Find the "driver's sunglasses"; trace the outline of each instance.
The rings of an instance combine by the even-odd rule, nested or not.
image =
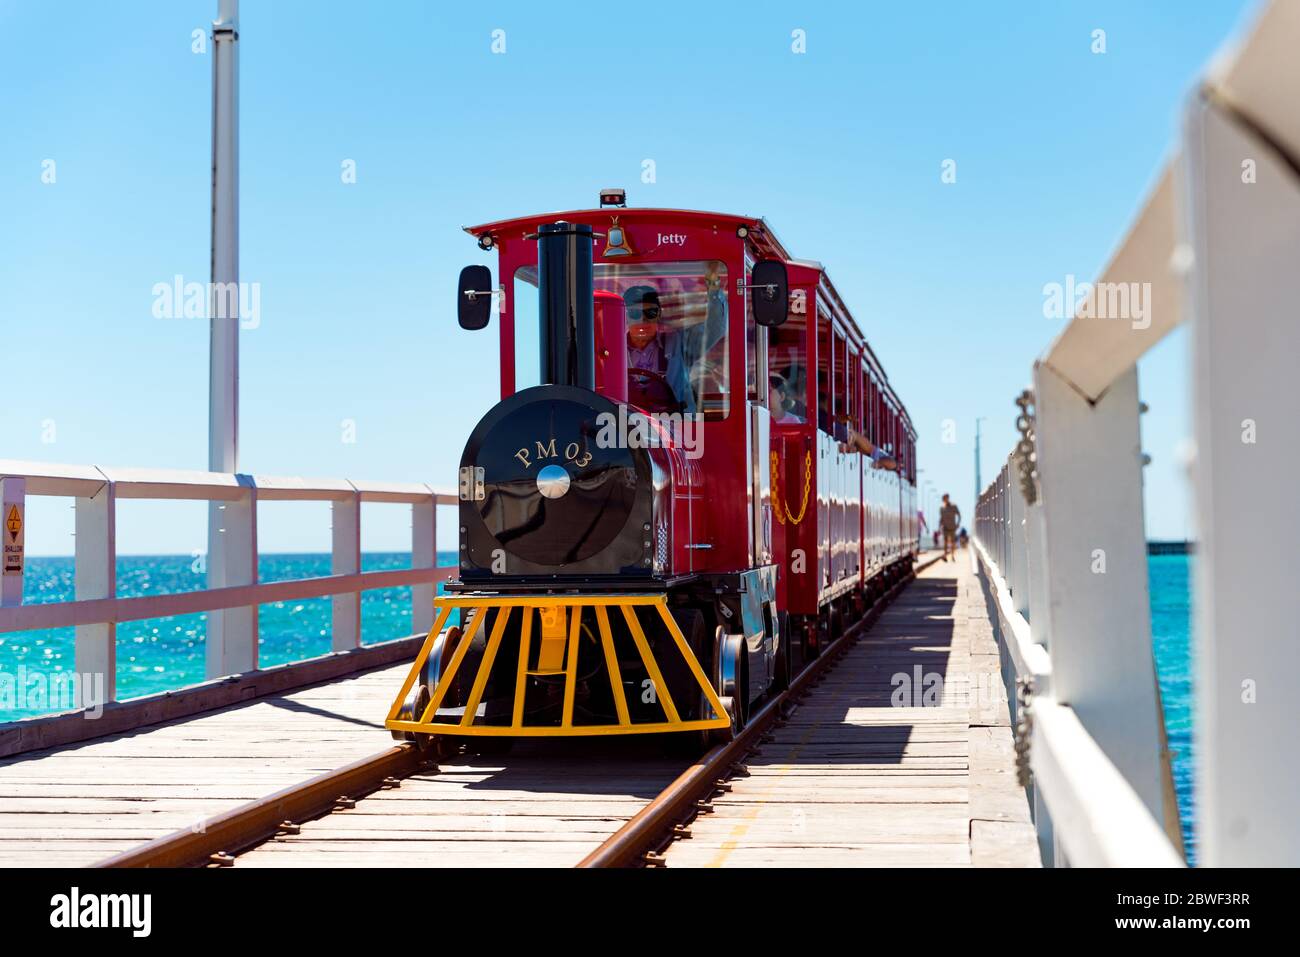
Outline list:
[[[657,305],[646,305],[644,306],[633,306],[629,307],[629,317],[635,320],[643,319],[651,321],[659,319],[660,313],[660,307]]]

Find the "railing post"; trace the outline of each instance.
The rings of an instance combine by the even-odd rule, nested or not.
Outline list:
[[[361,494],[354,491],[350,498],[333,500],[331,504],[332,534],[331,573],[337,575],[354,574],[360,572],[361,540]],[[345,651],[359,647],[361,643],[360,607],[361,592],[351,592],[332,595],[332,651]]]
[[[1044,545],[1041,502],[1025,506],[1026,574],[1027,582],[1026,609],[1022,612],[1029,624],[1031,637],[1035,643],[1045,646],[1049,645],[1049,633],[1050,609],[1047,598],[1046,550]]]
[[[1194,559],[1195,597],[1198,863],[1212,867],[1293,867],[1300,859],[1300,741],[1295,676],[1300,673],[1300,635],[1297,631],[1294,543],[1300,512],[1293,483],[1300,467],[1295,416],[1300,400],[1295,364],[1300,347],[1293,278],[1300,255],[1300,175],[1276,153],[1277,140],[1267,143],[1216,101],[1199,99],[1190,105],[1184,137],[1193,269],[1190,291],[1196,460],[1193,470],[1199,550]],[[1278,85],[1278,114],[1291,116],[1292,105]],[[1277,132],[1276,119],[1264,116],[1261,127]],[[1242,169],[1249,160],[1255,174],[1247,183]]]
[[[100,490],[92,497],[75,498],[75,551],[74,568],[76,600],[111,598],[116,596],[116,580],[115,513],[116,489],[113,482],[106,480]],[[116,701],[116,625],[110,622],[75,626],[74,669],[80,675],[102,675],[105,701]]]
[[[997,481],[998,493],[997,499],[998,519],[998,563],[1005,582],[1007,579],[1007,523],[1006,514],[1007,506],[1006,483],[1006,471],[1004,466],[999,472]]]
[[[412,568],[437,568],[436,534],[437,494],[431,489],[429,500],[412,504]],[[421,584],[412,587],[412,627],[415,634],[427,634],[434,622],[433,604],[437,588],[436,584]]]
[[[0,536],[3,540],[3,547],[0,552],[0,607],[21,606],[23,599],[25,560],[25,502],[26,482],[23,477],[0,477]]]
[[[1057,701],[1071,708],[1158,821],[1163,822],[1160,727],[1151,639],[1136,366],[1121,374],[1094,403],[1042,361],[1035,366],[1036,439],[1051,623],[1052,688]]]
[[[1011,576],[1009,583],[1015,610],[1027,619],[1029,614],[1028,555],[1026,536],[1026,504],[1017,480],[1013,462],[1007,465],[1010,526],[1010,554]]]
[[[208,588],[255,584],[257,580],[257,553],[256,488],[251,476],[238,475],[242,493],[238,498],[213,502],[209,514],[208,558]],[[206,675],[208,679],[255,670],[258,665],[258,605],[208,612],[206,650]]]

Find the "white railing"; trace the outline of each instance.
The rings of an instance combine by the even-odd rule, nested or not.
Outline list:
[[[75,503],[75,600],[22,605],[22,561],[11,563],[19,569],[4,575],[0,606],[0,633],[64,627],[76,628],[74,670],[104,676],[106,700],[116,700],[116,625],[121,622],[208,612],[207,678],[248,673],[258,668],[257,605],[271,602],[332,597],[332,651],[346,651],[360,646],[360,592],[371,589],[412,586],[412,623],[415,634],[430,629],[436,585],[452,576],[455,568],[436,565],[436,506],[457,504],[458,496],[421,485],[161,470],[121,469],[0,460],[0,501],[5,515],[25,516],[25,499],[30,496],[72,497]],[[123,499],[163,499],[219,502],[225,518],[218,532],[226,537],[224,581],[216,580],[210,565],[207,590],[140,597],[116,597],[116,503]],[[332,515],[331,575],[265,583],[257,582],[257,506],[262,501],[329,501]],[[361,571],[361,505],[368,502],[408,503],[412,510],[411,569]]]
[[[1018,708],[1017,747],[1027,750],[1035,815],[1045,861],[1088,865],[1177,864],[1177,820],[1153,661],[1142,493],[1142,466],[1136,361],[1185,318],[1192,330],[1197,550],[1194,590],[1198,864],[1215,865],[1300,865],[1300,746],[1292,681],[1300,669],[1290,542],[1300,516],[1293,485],[1299,467],[1293,413],[1300,405],[1295,363],[1300,344],[1292,276],[1300,256],[1300,62],[1300,3],[1282,1],[1266,8],[1234,56],[1224,58],[1188,102],[1181,150],[1169,164],[1126,238],[1068,326],[1036,364],[1021,426],[1025,438],[978,500],[975,556],[1003,645],[1006,677],[1020,684],[1026,705]],[[1144,296],[1147,314],[1102,318],[1126,291]]]

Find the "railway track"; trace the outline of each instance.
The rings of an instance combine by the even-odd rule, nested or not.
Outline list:
[[[489,863],[592,867],[660,866],[668,843],[689,836],[691,820],[711,809],[710,798],[729,789],[729,778],[744,771],[744,762],[812,690],[845,651],[915,575],[900,581],[820,657],[804,668],[788,690],[767,702],[735,740],[714,748],[688,766],[658,756],[653,744],[633,737],[600,742],[553,739],[526,743],[508,762],[484,758],[444,760],[440,766],[410,744],[399,745],[104,860],[98,867],[309,866],[426,863],[432,858],[452,866]]]

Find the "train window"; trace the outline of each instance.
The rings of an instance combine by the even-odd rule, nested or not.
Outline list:
[[[848,370],[849,379],[848,383],[850,424],[853,429],[861,434],[865,434],[863,428],[861,418],[861,404],[859,399],[860,383],[860,361],[857,352],[850,351]]]
[[[831,393],[833,340],[830,317],[819,309],[817,321],[817,425],[823,432],[832,432],[831,422],[833,397]]]
[[[627,330],[629,401],[652,412],[702,413],[707,419],[725,418],[729,408],[727,269],[720,260],[652,263],[594,263],[594,289],[614,293],[624,300]],[[515,291],[516,369],[517,389],[535,383],[541,367],[538,357],[537,267],[525,266],[516,271]],[[522,326],[532,330],[530,343],[520,336]],[[534,380],[526,382],[521,374],[531,372]],[[526,303],[530,312],[520,320]]]
[[[847,424],[846,416],[850,416],[850,407],[846,388],[847,384],[847,343],[841,334],[837,331],[834,338],[834,380],[835,385],[834,404],[835,423],[838,427],[835,434],[839,435],[847,431],[841,427]]]
[[[512,294],[514,338],[515,372],[514,390],[519,391],[540,384],[541,371],[540,350],[539,304],[535,266],[516,270]]]
[[[784,325],[768,329],[769,409],[775,423],[803,423],[808,420],[807,399],[807,377],[806,316],[792,312]]]
[[[758,370],[766,367],[766,353],[770,340],[766,327],[756,324],[751,310],[747,308],[745,312],[746,372],[746,395],[751,401],[758,401],[760,397],[758,390]]]
[[[648,263],[595,263],[594,288],[619,294],[626,302],[628,331],[629,400],[655,412],[701,413],[708,419],[725,418],[729,409],[727,270],[722,261],[703,261]]]
[[[875,414],[874,409],[876,398],[876,392],[874,379],[869,369],[864,371],[865,388],[864,403],[864,433],[874,445],[878,437],[875,425]]]

